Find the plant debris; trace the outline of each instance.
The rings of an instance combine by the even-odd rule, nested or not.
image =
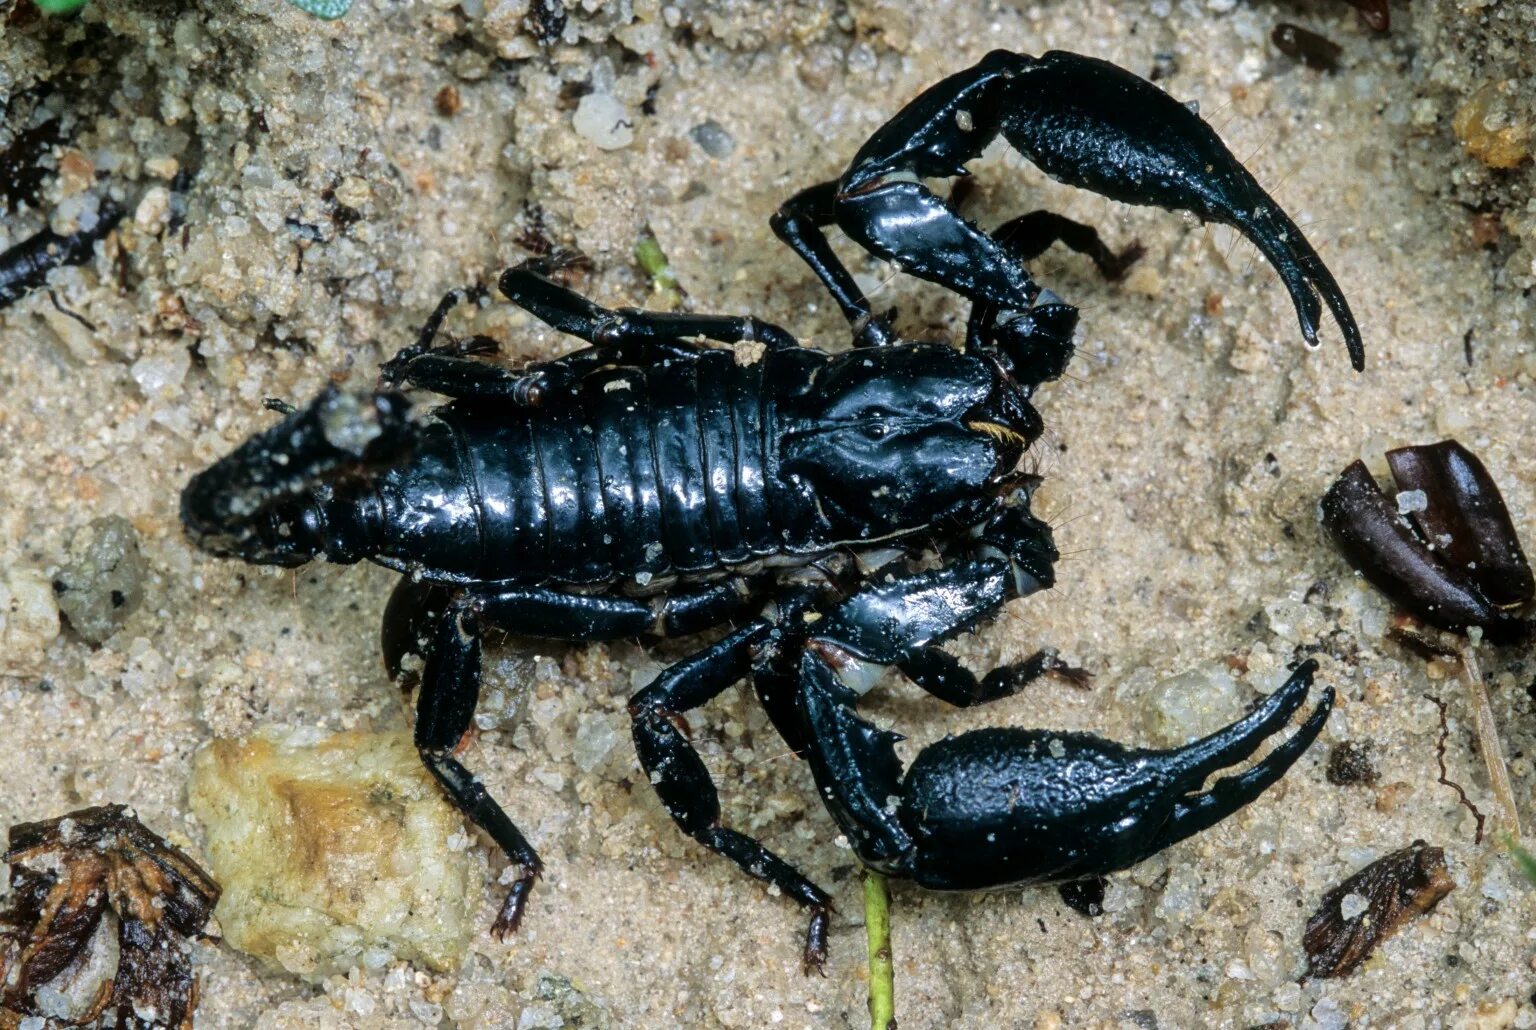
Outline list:
[[[44,181],[50,171],[42,164],[42,160],[62,139],[57,118],[51,118],[31,128],[15,130],[9,145],[0,151],[0,207],[13,212],[20,205],[36,206]],[[7,121],[12,117],[8,106],[5,113]]]
[[[1454,440],[1400,448],[1385,453],[1398,493],[1389,501],[1361,460],[1350,464],[1333,484],[1319,504],[1322,524],[1351,565],[1395,603],[1421,621],[1464,638],[1460,646],[1450,648],[1473,708],[1477,740],[1506,828],[1518,838],[1522,831],[1501,740],[1476,655],[1476,643],[1515,644],[1528,643],[1536,632],[1536,581],[1499,490],[1481,460]],[[1441,645],[1426,634],[1399,624],[1392,635],[1424,653],[1438,653]],[[1479,813],[1477,840],[1482,840],[1482,818]],[[1442,784],[1445,780],[1441,737]]]
[[[198,994],[188,940],[203,936],[221,888],[190,858],[142,825],[127,805],[86,808],[54,820],[18,824],[10,829],[5,861],[11,865],[11,909],[0,914],[0,1028],[12,1030],[31,1017],[47,1019],[46,1026],[191,1027]]]
[[[1479,459],[1453,439],[1433,444],[1395,449],[1385,455],[1400,492],[1389,501],[1361,460],[1350,464],[1330,488],[1321,503],[1322,524],[1350,564],[1400,607],[1430,624],[1465,636],[1475,626],[1493,643],[1519,643],[1530,639],[1533,626],[1521,616],[1536,598],[1536,583],[1498,488]]]
[[[1352,741],[1345,741],[1334,745],[1330,751],[1326,768],[1326,779],[1332,784],[1341,786],[1348,785],[1373,785],[1379,781],[1379,775],[1371,755],[1372,749],[1369,744],[1363,744]]]
[[[1484,833],[1485,817],[1470,800],[1465,791],[1458,783],[1449,779],[1445,762],[1446,742],[1448,735],[1447,706],[1440,698],[1426,694],[1425,698],[1435,704],[1439,710],[1440,734],[1437,744],[1437,759],[1439,770],[1438,783],[1452,788],[1459,795],[1460,803],[1472,813],[1476,821],[1476,827],[1474,843],[1480,844]]]
[[[1338,70],[1342,47],[1325,37],[1295,24],[1281,22],[1276,25],[1271,34],[1271,41],[1282,53],[1312,69],[1331,73]]]
[[[1373,30],[1379,32],[1386,32],[1390,27],[1390,14],[1387,0],[1347,0],[1350,5],[1356,9],[1361,19]]]
[[[1377,860],[1326,893],[1316,913],[1309,919],[1302,942],[1308,956],[1308,978],[1335,978],[1348,976],[1386,939],[1394,934],[1407,920],[1429,911],[1454,888],[1441,847],[1429,847],[1420,839],[1408,846]]]

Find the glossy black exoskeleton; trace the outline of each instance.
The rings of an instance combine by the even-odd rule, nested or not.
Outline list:
[[[1333,702],[1330,690],[1295,734],[1247,771],[1203,784],[1281,731],[1305,699],[1315,667],[1307,662],[1247,718],[1177,751],[1138,751],[1086,734],[991,728],[934,743],[903,772],[890,734],[861,719],[853,705],[890,666],[942,701],[965,707],[1008,696],[1054,665],[1048,651],[976,677],[940,645],[1055,580],[1052,532],[1029,509],[1036,478],[1018,467],[1042,425],[1029,397],[1070,360],[1077,311],[1030,283],[1021,263],[1056,239],[1109,258],[1093,230],[1044,213],[1024,217],[995,243],[901,175],[951,173],[996,127],[1005,101],[982,88],[1000,77],[998,54],[920,97],[878,134],[854,166],[884,171],[810,192],[860,226],[859,238],[976,302],[964,347],[899,341],[872,314],[818,231],[820,209],[802,194],[775,224],[819,272],[854,323],[854,350],[833,354],[802,347],[783,329],[749,318],[604,309],[550,281],[535,263],[506,271],[499,283],[505,297],[588,347],[512,371],[477,359],[493,342],[434,343],[460,291],[446,296],[414,344],[383,365],[379,390],[361,396],[332,388],[191,480],[181,506],[187,531],[204,550],[266,564],[372,560],[407,573],[387,607],[383,645],[391,674],[422,658],[415,742],[446,793],[522,867],[495,929],[515,929],[540,864],[532,847],[453,753],[476,708],[484,628],[583,642],[734,626],[721,639],[666,669],[630,703],[637,755],[667,811],[685,832],[810,910],[806,964],[824,958],[829,896],[755,839],[722,825],[716,786],[683,731],[682,716],[748,677],[778,730],[812,769],[826,805],[864,863],[940,890],[1072,881],[1122,869],[1236,812],[1279,778],[1318,735]],[[1154,88],[1131,89],[1140,114],[1169,121],[1162,134],[1134,126],[1104,90],[1033,99],[1041,148],[1053,145],[1052,172],[1130,199],[1230,212],[1281,268],[1311,335],[1321,288],[1353,343],[1353,323],[1322,263],[1203,124]],[[1179,150],[1183,179],[1113,180],[1111,161],[1128,177]],[[406,386],[448,395],[449,404],[413,416]],[[1059,70],[1100,64],[1058,53],[1040,63]],[[962,108],[954,98],[978,92],[992,99]]]

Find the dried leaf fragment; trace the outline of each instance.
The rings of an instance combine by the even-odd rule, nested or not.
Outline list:
[[[11,909],[0,913],[0,1030],[14,1030],[27,1017],[46,1018],[48,1026],[171,1027],[190,1030],[198,986],[191,968],[189,940],[203,933],[221,889],[193,860],[143,826],[127,806],[111,805],[80,810],[57,819],[12,826],[4,861],[11,865]]]
[[[1454,440],[1388,451],[1387,460],[1400,491],[1389,501],[1361,460],[1346,468],[1322,499],[1319,509],[1323,526],[1352,566],[1398,605],[1429,624],[1465,636],[1474,625],[1493,643],[1520,643],[1530,639],[1534,625],[1524,616],[1536,598],[1536,583],[1499,490],[1480,460]]]
[[[1325,894],[1316,913],[1309,919],[1302,943],[1308,955],[1308,978],[1333,978],[1347,976],[1406,921],[1430,910],[1455,887],[1445,863],[1443,849],[1426,845],[1422,840],[1373,862]]]

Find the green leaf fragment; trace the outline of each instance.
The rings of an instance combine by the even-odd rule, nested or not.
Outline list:
[[[46,14],[57,16],[71,14],[81,9],[86,4],[87,0],[35,0],[36,6]]]
[[[316,17],[327,20],[337,19],[345,15],[351,7],[352,0],[288,0],[293,5]]]
[[[679,283],[659,243],[648,226],[634,246],[634,256],[644,272],[651,278],[654,287],[658,292],[679,289]]]
[[[1503,842],[1512,855],[1518,868],[1524,877],[1536,885],[1536,856],[1519,845],[1511,834],[1505,833],[1503,837]]]

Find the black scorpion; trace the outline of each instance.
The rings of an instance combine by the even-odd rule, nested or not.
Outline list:
[[[382,367],[379,390],[362,396],[332,388],[192,479],[182,499],[189,534],[206,551],[274,565],[371,560],[406,573],[387,607],[383,643],[392,676],[414,655],[422,659],[415,739],[424,761],[448,794],[522,869],[494,925],[502,935],[516,928],[541,864],[531,844],[453,754],[477,705],[484,628],[575,641],[682,635],[734,624],[718,641],[666,669],[630,703],[638,757],[670,815],[686,833],[810,910],[806,966],[824,959],[829,895],[756,840],[723,825],[715,785],[681,727],[683,716],[748,676],[780,733],[811,766],[827,807],[865,864],[939,890],[1072,881],[1124,868],[1232,814],[1278,780],[1319,734],[1333,702],[1331,689],[1292,736],[1249,770],[1202,785],[1282,730],[1307,696],[1315,666],[1307,661],[1245,719],[1177,751],[1134,750],[1089,734],[989,728],[945,739],[920,752],[904,775],[890,734],[861,719],[853,704],[890,665],[937,698],[963,707],[1009,696],[1052,664],[1047,652],[977,677],[940,646],[1020,597],[1052,585],[1057,554],[1049,527],[1029,511],[1036,480],[1018,465],[1042,427],[1030,396],[1068,363],[1077,311],[1034,284],[1021,263],[1059,239],[1081,250],[1104,249],[1094,230],[1041,211],[1010,223],[1006,244],[963,221],[918,180],[957,173],[999,132],[1053,176],[1121,200],[1178,208],[1237,227],[1265,253],[1291,291],[1307,339],[1315,340],[1321,292],[1361,365],[1360,337],[1337,284],[1302,235],[1198,116],[1124,69],[1077,55],[996,53],[923,93],[874,135],[841,179],[800,193],[773,224],[824,281],[853,324],[854,348],[837,354],[802,347],[784,330],[751,318],[604,309],[554,283],[533,263],[502,274],[504,296],[588,347],[513,371],[478,359],[491,342],[435,343],[460,290],[445,297],[415,342]],[[871,251],[968,296],[974,305],[964,347],[902,341],[870,308],[819,229],[832,222]],[[445,393],[451,402],[413,418],[405,387]],[[701,346],[697,337],[762,353]]]

